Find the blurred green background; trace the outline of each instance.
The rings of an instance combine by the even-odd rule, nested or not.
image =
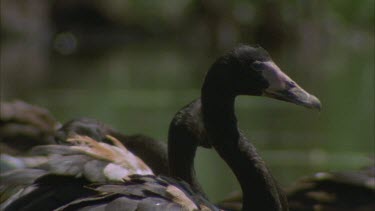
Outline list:
[[[306,90],[320,98],[324,108],[320,113],[270,99],[243,97],[238,98],[236,105],[240,127],[254,143],[277,179],[286,188],[299,177],[321,171],[354,170],[370,164],[374,154],[374,0],[351,1],[347,0],[318,1],[314,0],[266,1],[182,0],[178,1],[170,0],[153,1],[141,0],[1,0],[1,100],[21,99],[30,103],[46,107],[62,122],[78,117],[92,117],[109,124],[126,134],[142,133],[166,142],[169,123],[177,110],[200,95],[200,88],[206,71],[217,57],[240,43],[259,44],[268,50],[277,64]],[[196,159],[196,168],[200,180],[211,199],[217,200],[240,188],[233,175],[213,150],[201,149]]]

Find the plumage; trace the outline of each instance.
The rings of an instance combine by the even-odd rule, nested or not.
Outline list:
[[[53,186],[48,183],[48,179],[42,179],[43,183],[38,183],[40,176],[56,175],[81,179],[82,183],[75,183],[77,189],[84,189],[84,186],[90,183],[114,181],[120,181],[132,174],[152,174],[152,171],[140,160],[124,147],[114,146],[104,143],[99,143],[85,136],[75,136],[69,141],[78,141],[73,145],[44,145],[33,148],[32,155],[45,156],[49,159],[34,168],[24,169],[17,169],[0,175],[1,181],[9,181],[9,183],[1,183],[0,190],[5,190],[2,193],[2,199],[5,205],[10,203],[17,198],[8,198],[11,192],[19,192],[18,198],[22,198],[26,194],[23,190],[29,189],[28,185],[34,183],[32,186],[36,187],[34,192],[38,193],[42,188],[43,193],[47,193],[48,187]],[[27,193],[31,196],[38,198],[38,194]],[[137,162],[141,162],[144,169],[140,169]],[[67,180],[65,179],[61,181],[62,185]],[[45,195],[46,198],[51,197],[50,195]],[[73,198],[67,197],[66,199],[72,200]],[[93,145],[88,147],[88,143]],[[52,178],[57,181],[57,178]],[[133,161],[129,163],[127,161]],[[58,182],[52,184],[54,185]]]
[[[0,174],[0,180],[3,181],[9,178],[18,178],[11,180],[11,183],[0,183],[0,190],[7,190],[7,194],[3,194],[2,200],[5,201],[11,191],[12,187],[19,189],[31,184],[40,176],[33,173],[34,169],[41,170],[46,174],[49,173],[67,175],[74,175],[78,177],[83,177],[92,182],[101,182],[110,180],[110,175],[115,173],[108,174],[114,169],[118,170],[127,171],[128,170],[114,164],[109,165],[111,160],[98,159],[82,152],[79,148],[71,147],[75,144],[66,140],[67,138],[77,135],[88,136],[102,143],[113,144],[113,142],[105,136],[108,134],[118,137],[133,153],[142,158],[152,169],[157,174],[168,174],[168,167],[166,149],[165,144],[142,135],[133,135],[127,136],[96,120],[88,118],[80,118],[65,123],[55,134],[55,142],[60,144],[48,145],[38,145],[34,147],[22,156],[13,156],[5,154],[0,155],[0,162],[17,169],[23,169],[21,175],[18,171],[7,172],[8,169],[2,166],[1,171],[8,174]],[[121,161],[125,156],[117,158]]]
[[[87,136],[99,142],[103,142],[109,144],[114,144],[105,136],[109,135],[117,139],[130,151],[137,156],[147,164],[152,170],[156,174],[162,174],[167,175],[169,172],[168,166],[167,147],[163,142],[155,140],[147,136],[138,134],[134,135],[126,135],[121,133],[109,126],[98,121],[94,119],[88,118],[79,118],[70,121],[64,124],[57,132],[55,136],[55,139],[57,143],[65,145],[69,145],[72,143],[66,142],[67,138],[74,135],[78,135]]]
[[[370,211],[375,209],[375,165],[360,171],[344,172],[320,172],[308,177],[306,177],[301,179],[288,190],[288,199],[291,206],[291,210],[296,211],[314,210],[333,211],[337,210],[348,211]]]
[[[206,207],[213,211],[218,209],[210,205],[200,194],[194,194],[190,188],[186,183],[166,177],[162,177],[134,175],[129,177],[129,179],[123,183],[98,185],[92,186],[92,188],[100,193],[100,194],[82,199],[79,199],[58,209],[61,210],[78,210],[90,208],[91,209],[108,209],[114,206],[121,208],[120,210],[133,210],[128,208],[129,203],[134,210],[186,210],[201,210]]]
[[[105,207],[95,205],[98,193],[100,196],[109,194],[106,200],[115,199],[112,195],[115,194],[122,197],[130,197],[130,200],[135,200],[132,204],[139,210],[143,210],[152,209],[151,201],[155,202],[157,201],[161,210],[168,208],[193,210],[192,207],[198,207],[189,197],[194,193],[182,182],[166,178],[152,176],[143,178],[140,174],[139,165],[135,162],[130,162],[124,158],[135,159],[134,155],[118,142],[112,145],[102,142],[98,142],[86,136],[72,136],[66,140],[74,145],[47,145],[34,148],[32,155],[45,156],[49,158],[36,169],[17,169],[1,176],[5,179],[13,179],[12,184],[17,183],[20,185],[15,198],[10,198],[1,205],[4,210],[31,210],[35,209],[42,210],[48,210],[57,208],[78,198],[82,197],[89,196],[88,201],[95,202],[89,209],[100,209]],[[29,175],[31,177],[29,181],[19,180],[15,181],[14,174],[22,173],[19,178],[23,179]],[[116,199],[115,203],[109,202],[108,207],[118,206],[120,201],[126,201],[125,199],[121,200]],[[33,171],[41,171],[39,175],[32,176],[28,174]],[[37,178],[33,185],[24,187],[23,184],[29,184],[35,177]],[[2,188],[15,190],[3,183]],[[108,167],[115,165],[119,168],[107,170]],[[144,174],[152,174],[152,170],[141,172]],[[94,188],[94,184],[103,184]],[[156,200],[150,200],[152,196]],[[84,200],[83,204],[89,203]],[[121,173],[126,171],[126,175]],[[75,193],[71,195],[71,190]]]
[[[52,210],[67,203],[68,202],[81,197],[85,197],[96,193],[92,190],[84,187],[89,184],[88,181],[83,178],[78,178],[69,176],[65,176],[49,174],[41,177],[36,180],[32,186],[29,186],[22,190],[24,193],[19,195],[18,198],[10,203],[5,203],[1,208],[5,211],[19,210],[32,211],[38,210],[43,211]],[[27,190],[27,192],[23,191]]]

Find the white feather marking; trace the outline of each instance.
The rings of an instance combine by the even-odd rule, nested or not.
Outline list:
[[[129,170],[122,167],[122,166],[113,163],[109,163],[103,170],[103,173],[106,177],[107,178],[112,181],[123,181],[123,179],[129,177],[127,176],[131,175]]]

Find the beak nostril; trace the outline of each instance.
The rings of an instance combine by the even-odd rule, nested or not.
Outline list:
[[[292,88],[296,87],[296,83],[293,81],[289,81],[291,82],[288,82],[289,87]]]

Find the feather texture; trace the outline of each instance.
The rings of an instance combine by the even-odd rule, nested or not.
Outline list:
[[[114,144],[100,143],[89,137],[75,135],[67,140],[73,145],[46,145],[34,147],[30,154],[44,159],[32,168],[19,169],[7,172],[0,175],[0,180],[9,182],[2,182],[0,186],[2,207],[5,207],[14,201],[27,195],[34,196],[38,194],[30,194],[31,191],[37,193],[43,189],[42,186],[52,186],[48,183],[43,182],[32,186],[31,190],[29,185],[42,176],[47,175],[52,175],[69,176],[73,178],[82,178],[82,181],[86,181],[84,185],[95,182],[122,181],[132,174],[148,175],[153,174],[152,170],[141,160],[124,147],[116,138],[108,137]],[[83,183],[76,188],[83,189]],[[48,192],[48,189],[43,192]]]
[[[149,175],[132,175],[123,183],[116,183],[100,185],[93,185],[89,187],[98,192],[96,195],[74,201],[57,209],[58,211],[79,210],[138,210],[142,211],[147,210],[201,210],[218,210],[217,208],[211,205],[199,194],[194,194],[188,186],[184,182],[165,177],[157,177]]]

